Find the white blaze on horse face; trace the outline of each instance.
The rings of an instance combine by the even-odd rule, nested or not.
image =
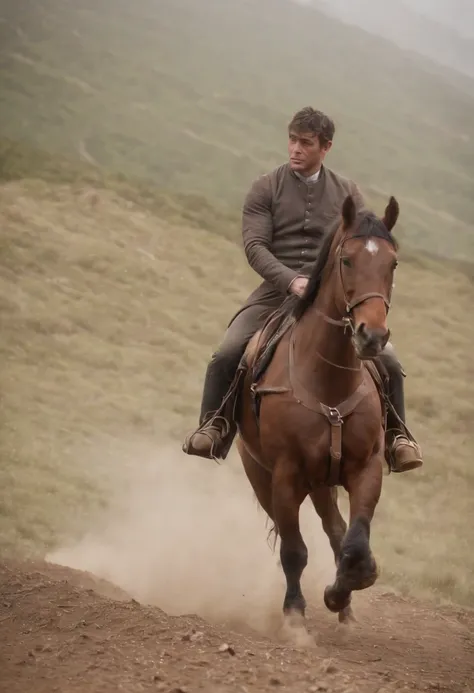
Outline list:
[[[379,247],[376,241],[370,238],[366,243],[365,246],[368,251],[371,255],[375,255],[379,252]]]

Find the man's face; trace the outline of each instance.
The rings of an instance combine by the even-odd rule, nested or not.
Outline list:
[[[291,169],[300,173],[303,175],[308,176],[318,171],[327,153],[331,147],[332,143],[330,142],[323,147],[320,144],[318,136],[311,133],[298,133],[290,130],[289,136],[288,147],[289,161]]]

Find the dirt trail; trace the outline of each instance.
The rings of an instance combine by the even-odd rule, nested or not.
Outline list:
[[[319,606],[309,612],[307,638],[280,628],[278,613],[273,627],[264,635],[242,624],[210,623],[195,615],[170,616],[158,608],[140,604],[118,588],[89,574],[45,563],[2,562],[0,566],[0,690],[10,693],[46,692],[179,691],[239,692],[273,690],[381,693],[385,691],[426,690],[457,692],[474,690],[474,612],[448,607],[437,609],[375,589],[357,597],[358,623],[349,630],[339,628],[334,617]]]

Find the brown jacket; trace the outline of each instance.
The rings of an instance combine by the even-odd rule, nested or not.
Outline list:
[[[353,195],[358,209],[364,206],[362,195],[356,184],[323,166],[317,181],[309,184],[300,180],[286,163],[255,180],[246,197],[243,208],[242,231],[244,250],[250,265],[264,280],[252,293],[238,312],[255,303],[277,307],[288,294],[289,284],[299,275],[308,275],[315,260],[324,235],[339,222],[343,202],[348,193]]]

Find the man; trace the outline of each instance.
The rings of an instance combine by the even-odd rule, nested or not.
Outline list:
[[[288,162],[255,180],[244,202],[242,230],[245,253],[251,267],[262,277],[263,281],[233,318],[220,346],[213,355],[207,369],[198,430],[187,437],[183,447],[184,452],[208,458],[225,458],[231,443],[230,424],[218,411],[227,394],[248,341],[275,309],[280,306],[289,294],[303,294],[323,237],[333,225],[339,222],[343,201],[348,194],[352,194],[358,210],[364,206],[362,195],[355,183],[340,176],[322,164],[331,147],[335,130],[332,120],[322,112],[306,107],[295,114],[289,125]],[[408,438],[396,417],[390,412],[388,423],[388,458],[392,471],[401,472],[422,466],[421,452],[418,445]],[[404,373],[389,343],[380,357],[389,375],[391,401],[400,419],[405,422],[403,383]]]

